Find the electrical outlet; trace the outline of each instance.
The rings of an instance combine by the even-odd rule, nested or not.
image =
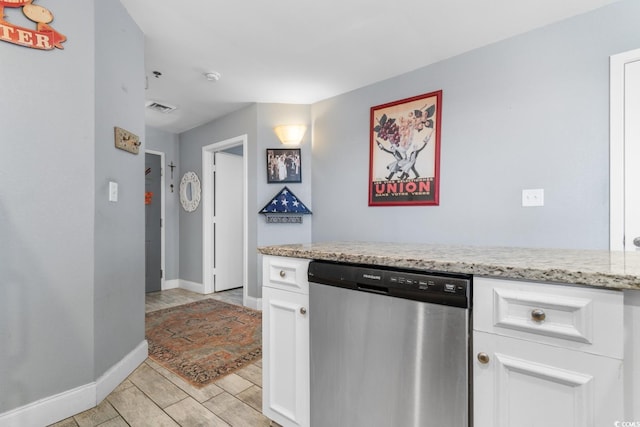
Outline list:
[[[544,206],[544,189],[524,189],[522,192],[522,206],[525,207]]]

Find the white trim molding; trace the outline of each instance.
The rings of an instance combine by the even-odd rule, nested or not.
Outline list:
[[[625,105],[625,64],[640,60],[640,48],[630,51],[610,56],[610,245],[609,250],[624,250],[625,204],[625,193],[624,188],[625,182],[625,158],[624,154],[625,134],[625,123],[624,119]]]
[[[4,413],[0,414],[0,426],[9,427],[43,426],[52,424],[69,417],[95,407],[140,365],[148,356],[148,343],[144,339],[137,347],[95,381],[31,403]]]
[[[121,383],[139,366],[148,358],[148,343],[145,339],[132,351],[96,380],[96,406],[105,398]]]
[[[162,290],[166,290],[179,288],[181,287],[179,279],[174,279],[170,280],[166,280],[162,289]]]
[[[205,286],[201,283],[194,282],[181,279],[179,279],[179,286],[182,290],[183,289],[202,294],[212,293],[210,292],[205,292]]]
[[[243,304],[247,305],[248,293],[247,279],[248,275],[248,136],[246,134],[202,147],[202,203],[203,211],[202,215],[203,221],[203,276],[204,294],[215,292],[212,273],[213,269],[214,244],[212,219],[214,210],[213,189],[214,185],[213,178],[213,161],[215,152],[241,145],[243,149],[243,261]]]

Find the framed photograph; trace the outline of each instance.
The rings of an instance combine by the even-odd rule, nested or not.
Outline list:
[[[300,149],[267,149],[267,183],[298,183],[302,182],[301,177],[301,153]]]
[[[441,114],[442,91],[437,91],[377,106],[371,108],[370,127],[369,206],[428,205],[439,205],[439,173]]]

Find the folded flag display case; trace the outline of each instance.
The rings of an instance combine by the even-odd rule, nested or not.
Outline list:
[[[258,212],[265,215],[268,223],[302,223],[302,215],[313,214],[286,186],[281,190]]]

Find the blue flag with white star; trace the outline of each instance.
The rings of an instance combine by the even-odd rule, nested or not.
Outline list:
[[[260,213],[266,214],[273,213],[286,213],[309,214],[313,213],[285,186],[277,195],[273,197],[269,203],[263,207]]]

